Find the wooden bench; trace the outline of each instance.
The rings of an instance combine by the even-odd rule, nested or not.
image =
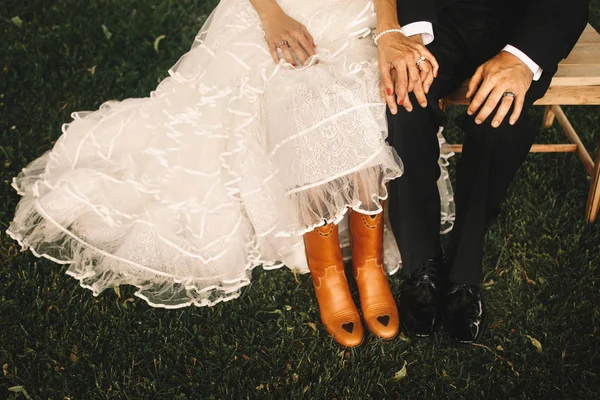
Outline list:
[[[534,104],[546,107],[543,122],[544,128],[549,128],[556,119],[571,143],[567,144],[533,144],[531,151],[547,153],[556,152],[576,152],[591,178],[586,215],[588,222],[592,223],[597,219],[600,209],[600,139],[598,142],[595,161],[593,160],[561,108],[562,105],[600,105],[600,35],[589,23],[578,42],[568,58],[562,61],[546,95]],[[459,90],[441,101],[442,108],[448,105],[467,105],[469,101],[465,99],[467,88],[466,83]],[[462,145],[451,145],[453,151],[462,152]]]

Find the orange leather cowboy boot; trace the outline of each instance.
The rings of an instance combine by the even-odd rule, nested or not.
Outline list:
[[[344,268],[342,254],[338,238],[338,227],[334,224],[328,224],[305,234],[304,239],[308,264],[312,277],[320,312],[321,320],[329,334],[340,344],[347,347],[354,347],[362,343],[364,336],[364,331],[358,310],[352,298]]]
[[[351,210],[349,219],[352,251],[353,274],[358,287],[360,298],[360,305],[364,321],[371,332],[377,336],[386,339],[391,339],[398,333],[399,327],[398,309],[390,288],[383,262],[383,233],[384,227],[383,212],[373,216],[362,214]]]

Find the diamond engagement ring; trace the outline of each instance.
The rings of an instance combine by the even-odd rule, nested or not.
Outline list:
[[[516,94],[514,92],[510,91],[506,91],[503,95],[503,97],[508,97],[506,96],[512,97],[516,97]]]
[[[281,48],[283,46],[287,46],[288,44],[289,43],[285,40],[282,40],[277,46],[277,48]]]
[[[426,57],[421,57],[416,63],[416,65],[417,67],[424,62],[427,61]]]

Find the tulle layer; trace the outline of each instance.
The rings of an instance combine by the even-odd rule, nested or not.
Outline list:
[[[104,103],[97,111],[75,113],[53,149],[24,169],[13,184],[22,197],[8,233],[38,256],[69,265],[68,273],[96,295],[114,285],[129,284],[138,287],[137,295],[156,307],[176,308],[191,305],[210,305],[239,296],[240,289],[249,283],[253,267],[277,268],[284,265],[307,273],[302,234],[325,222],[342,223],[348,208],[370,214],[380,212],[387,195],[386,183],[402,175],[402,162],[387,144],[384,105],[379,101],[376,53],[371,40],[365,38],[375,21],[370,1],[336,0],[323,5],[315,0],[302,2],[286,0],[280,2],[284,9],[306,25],[319,42],[319,54],[305,67],[297,69],[287,63],[273,64],[256,14],[247,0],[223,0],[198,36],[191,51],[181,58],[149,98]],[[441,168],[442,221],[446,229],[453,219],[453,205],[447,172]],[[386,266],[390,274],[398,269],[402,260],[388,225],[385,231]],[[441,165],[451,154],[442,150]]]
[[[381,200],[388,198],[384,183],[393,177],[377,167],[365,168],[315,187],[311,192],[301,191],[289,195],[276,212],[314,222],[305,226],[297,225],[297,219],[280,218],[281,223],[270,231],[258,235],[248,215],[239,209],[240,202],[214,204],[213,208],[195,209],[161,199],[159,192],[146,185],[143,192],[135,184],[108,179],[105,174],[79,170],[63,177],[64,181],[55,186],[41,178],[48,163],[49,153],[34,162],[14,180],[15,188],[23,195],[8,233],[36,255],[69,266],[67,273],[80,281],[81,286],[91,289],[95,295],[120,284],[129,284],[138,287],[137,295],[156,307],[177,308],[193,304],[198,306],[211,305],[238,297],[241,288],[250,283],[251,270],[261,264],[266,270],[286,265],[302,273],[307,273],[302,234],[325,222],[342,223],[341,243],[348,246],[347,231],[343,219],[349,208],[366,213],[381,212]],[[400,256],[390,229],[386,226],[386,264],[391,274],[399,268]],[[365,199],[363,193],[372,194]]]

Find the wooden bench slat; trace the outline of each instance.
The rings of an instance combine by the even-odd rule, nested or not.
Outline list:
[[[576,144],[534,144],[529,152],[536,153],[560,153],[577,152],[578,148]],[[453,144],[448,146],[452,152],[461,153],[464,145],[458,144]]]
[[[586,43],[578,43],[571,52],[567,58],[563,60],[560,64],[563,65],[596,65],[600,64],[600,42],[590,42]]]
[[[574,87],[570,86],[566,87],[557,86],[559,87],[551,87],[543,98],[535,102],[535,105],[600,105],[600,87],[596,86]]]
[[[564,65],[560,64],[557,72],[553,79],[552,84],[553,87],[560,86],[600,86],[600,65]],[[600,46],[599,42],[598,46]]]
[[[578,42],[578,43],[595,42],[597,43],[600,42],[600,37],[594,28],[588,23]]]

